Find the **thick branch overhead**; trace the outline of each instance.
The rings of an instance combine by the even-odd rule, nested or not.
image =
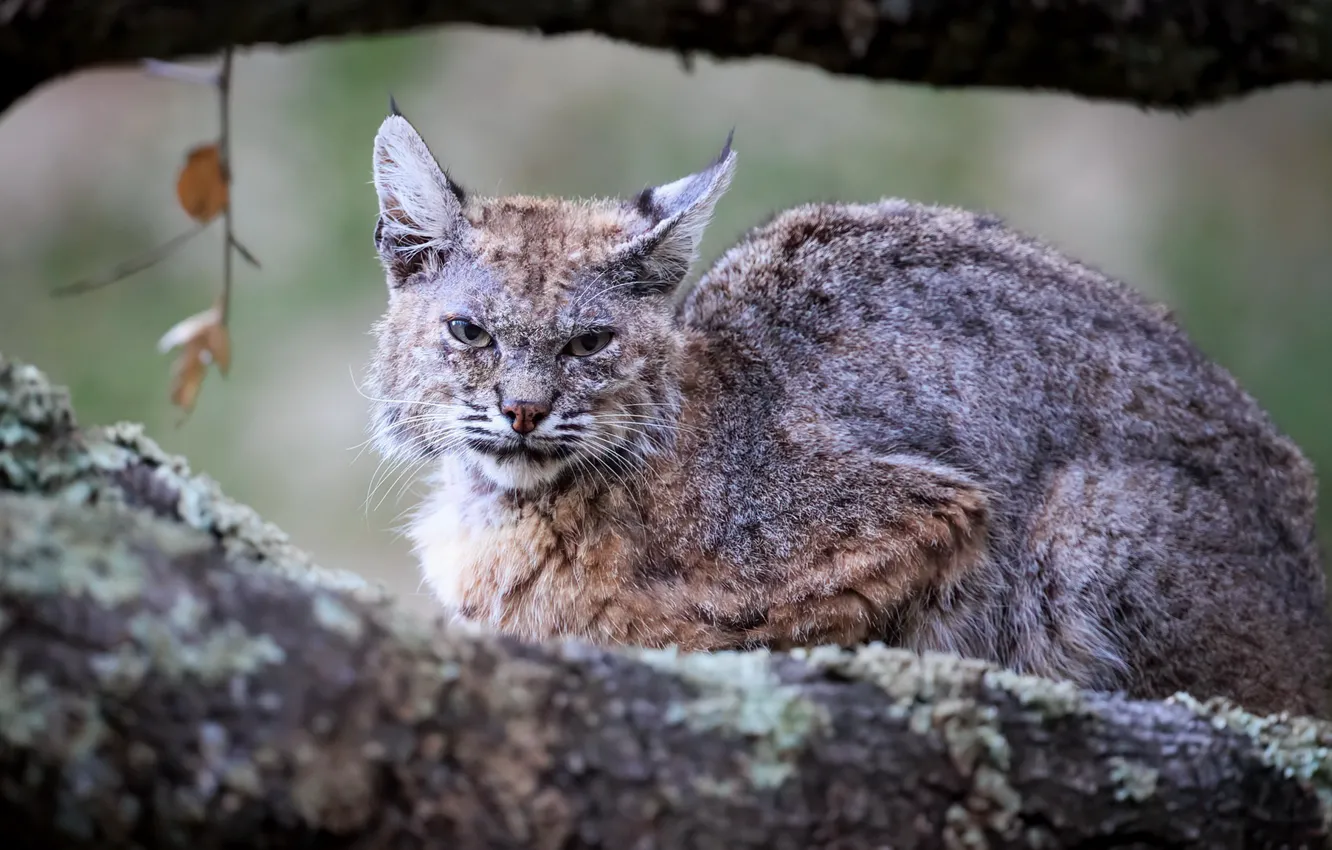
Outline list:
[[[164,0],[12,0],[0,5],[0,109],[38,83],[77,69],[149,57],[166,58],[218,53],[225,45],[289,44],[318,38],[411,30],[448,23],[468,23],[553,34],[588,32],[643,46],[728,58],[771,56],[814,65],[836,73],[951,87],[974,86],[1050,90],[1153,107],[1190,108],[1287,83],[1326,81],[1332,74],[1332,4],[1327,0],[1223,0],[1192,5],[1162,0],[1019,0],[1009,3],[954,0],[517,0],[207,0],[184,4]]]
[[[1327,843],[1330,727],[1304,718],[1257,718],[1222,704],[1137,702],[1000,671],[983,663],[883,649],[679,656],[668,653],[607,653],[572,644],[535,646],[463,633],[419,621],[353,576],[319,571],[275,529],[129,427],[79,430],[64,397],[33,368],[0,360],[0,814],[9,846],[25,848],[305,847],[768,848],[1173,846],[1178,847],[1313,847]]]

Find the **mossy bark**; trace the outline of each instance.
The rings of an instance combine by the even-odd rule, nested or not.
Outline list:
[[[148,57],[165,58],[218,52],[224,45],[288,44],[316,38],[409,30],[447,23],[469,23],[547,33],[594,32],[625,42],[688,54],[697,51],[724,58],[770,56],[811,64],[836,73],[944,86],[978,86],[1052,90],[1155,107],[1190,108],[1280,84],[1325,81],[1332,75],[1332,4],[1325,0],[1226,0],[1187,5],[1161,0],[1020,0],[1003,4],[972,0],[762,0],[518,0],[512,3],[489,0],[203,0],[189,5],[157,0],[8,0],[0,6],[0,111],[39,82],[81,68]]]
[[[320,570],[273,528],[127,426],[79,430],[62,391],[49,387],[35,368],[0,361],[0,817],[7,847],[301,847],[770,848],[1171,846],[1178,847],[1314,847],[1328,844],[1329,726],[1302,718],[1258,718],[1220,703],[1134,701],[1001,671],[982,663],[885,649],[683,655],[666,652],[603,652],[573,643],[526,645],[424,622],[355,577]]]

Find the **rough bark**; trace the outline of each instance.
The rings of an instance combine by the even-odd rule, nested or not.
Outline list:
[[[549,33],[592,32],[637,45],[725,57],[772,56],[811,64],[836,73],[945,86],[992,86],[1053,90],[1156,107],[1192,108],[1279,84],[1326,81],[1332,73],[1332,4],[1327,0],[1218,0],[1190,5],[1164,0],[1021,0],[1000,4],[975,0],[431,0],[31,0],[3,0],[0,9],[0,110],[38,82],[81,68],[148,57],[165,58],[214,53],[226,45],[289,44],[316,38],[400,31],[441,24],[468,23]]]
[[[1258,718],[1220,702],[1143,702],[1008,673],[982,663],[885,649],[702,655],[596,651],[576,643],[527,645],[422,622],[354,576],[319,570],[276,529],[148,441],[136,426],[78,430],[63,391],[50,387],[36,369],[0,360],[0,813],[8,846],[40,848],[292,847],[780,848],[961,847],[1311,847],[1329,844],[1332,726],[1304,718]]]

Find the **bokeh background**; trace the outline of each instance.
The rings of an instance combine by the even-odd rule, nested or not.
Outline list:
[[[37,364],[72,389],[82,422],[145,421],[154,437],[281,526],[325,565],[362,572],[426,607],[408,548],[397,530],[420,489],[391,479],[370,493],[378,460],[364,444],[367,404],[357,390],[370,353],[369,327],[384,306],[384,285],[370,245],[376,203],[369,183],[371,143],[391,91],[452,173],[473,191],[579,195],[624,194],[681,176],[708,162],[734,125],[739,171],[703,246],[706,262],[769,211],[804,201],[894,196],[987,209],[1170,304],[1197,343],[1231,370],[1325,473],[1332,468],[1332,158],[1332,90],[1285,89],[1184,118],[1047,94],[942,91],[849,79],[777,61],[717,63],[699,57],[690,73],[676,57],[584,36],[551,39],[466,28],[238,54],[234,80],[234,203],[238,235],[263,261],[262,271],[238,265],[233,324],[234,364],[227,380],[210,373],[195,411],[184,425],[167,400],[169,358],[155,352],[156,339],[175,321],[210,306],[221,280],[220,226],[160,265],[112,287],[71,299],[50,298],[52,288],[101,272],[188,227],[173,195],[176,173],[189,146],[214,137],[218,121],[213,91],[124,70],[88,73],[50,85],[0,117],[0,351]],[[1323,541],[1332,540],[1331,492],[1320,514]]]

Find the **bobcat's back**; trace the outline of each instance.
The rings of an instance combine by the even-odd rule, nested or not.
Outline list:
[[[701,448],[694,467],[709,483],[700,488],[746,494],[761,530],[724,511],[716,513],[715,543],[741,554],[756,536],[775,540],[803,521],[760,461],[765,447],[807,442],[812,458],[831,452],[924,458],[969,476],[989,494],[988,558],[960,584],[890,618],[884,638],[919,647],[964,651],[1037,672],[1062,673],[1089,684],[1153,695],[1178,689],[1230,695],[1250,705],[1322,709],[1328,637],[1323,575],[1314,531],[1315,485],[1310,465],[1228,373],[1201,354],[1163,310],[1114,280],[1010,231],[990,217],[887,200],[873,205],[812,205],[785,212],[752,232],[718,261],[681,305],[680,321],[702,341],[692,360],[708,375],[694,401],[693,426],[718,436]]]

